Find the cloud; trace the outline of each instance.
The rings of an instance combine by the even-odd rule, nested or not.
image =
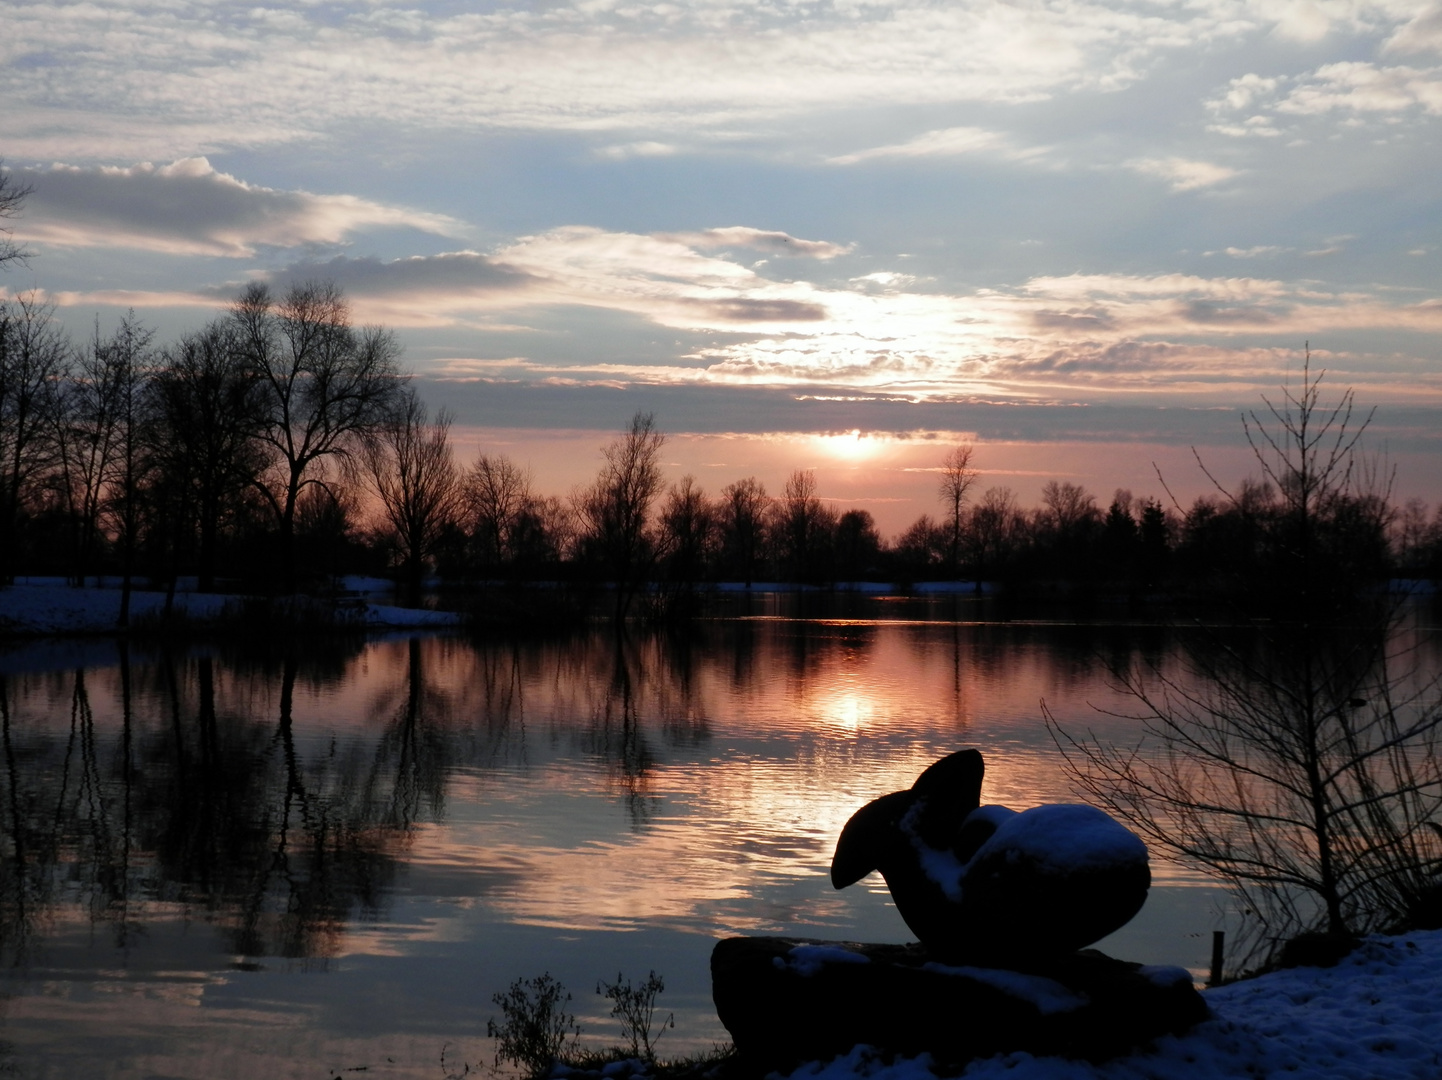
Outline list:
[[[888,271],[879,271],[850,279],[851,283],[863,289],[878,289],[891,291],[904,289],[916,283],[918,278],[913,275]]]
[[[691,329],[818,322],[826,313],[818,291],[806,283],[774,282],[729,259],[703,253],[702,247],[743,246],[764,248],[812,245],[805,253],[827,258],[843,249],[819,241],[797,241],[785,234],[745,227],[731,227],[682,236],[615,233],[589,227],[571,226],[523,238],[494,252],[495,265],[530,276],[534,283],[527,290],[533,302],[589,305],[641,315],[663,325]]]
[[[829,259],[849,252],[852,247],[838,245],[830,242],[800,239],[784,232],[763,230],[742,226],[730,226],[693,232],[657,234],[664,239],[670,239],[699,248],[733,248],[742,247],[763,252],[771,256],[804,256],[822,259]]]
[[[1205,106],[1217,120],[1207,129],[1217,133],[1238,137],[1258,136],[1263,137],[1276,137],[1281,133],[1274,120],[1265,114],[1265,108],[1270,106],[1284,80],[1278,77],[1263,77],[1253,72],[1230,80],[1225,89],[1205,102]]]
[[[1405,66],[1383,67],[1367,62],[1350,61],[1324,65],[1293,89],[1275,106],[1278,112],[1300,115],[1317,115],[1343,109],[1355,113],[1398,113],[1417,109],[1430,115],[1442,115],[1442,68],[1419,69]]]
[[[1238,175],[1238,170],[1225,166],[1177,157],[1133,159],[1124,163],[1125,167],[1143,175],[1153,176],[1168,182],[1174,192],[1190,191],[1212,186],[1233,178]]]
[[[928,131],[905,142],[880,146],[826,159],[829,165],[850,165],[878,159],[909,159],[935,157],[947,157],[986,152],[1013,159],[1035,156],[1043,151],[1037,150],[1020,151],[1013,148],[1005,135],[981,128],[964,126]]]
[[[870,393],[898,400],[1039,400],[1149,396],[1165,399],[1200,393],[1235,393],[1271,386],[1286,369],[1272,343],[1363,331],[1442,334],[1442,297],[1402,303],[1383,290],[1330,290],[1316,283],[1241,276],[1090,274],[1033,277],[1016,287],[911,293],[906,278],[881,272],[833,285],[768,279],[752,268],[668,234],[649,235],[570,226],[519,238],[488,253],[465,251],[389,261],[341,256],[326,261],[301,261],[264,277],[278,289],[301,279],[332,278],[351,296],[357,319],[406,326],[468,325],[496,330],[584,307],[625,314],[686,335],[672,351],[620,364],[550,360],[487,362],[467,374],[570,385],[646,383],[789,388],[806,394]],[[145,294],[56,296],[64,304],[119,303],[147,306]],[[1416,360],[1390,385],[1402,395],[1430,392]],[[235,285],[195,292],[187,302],[215,304],[234,295]],[[154,304],[178,302],[174,294],[155,294]]]
[[[596,150],[596,156],[611,160],[626,160],[632,158],[643,158],[671,156],[679,152],[679,148],[673,144],[649,140],[607,145]]]
[[[1213,109],[1237,112],[1250,110],[1260,102],[1271,99],[1283,80],[1276,77],[1263,77],[1254,73],[1248,73],[1230,81],[1225,91],[1212,100],[1209,104]]]
[[[1220,252],[1214,251],[1206,251],[1203,255],[1208,257],[1218,254],[1224,254],[1232,258],[1245,259],[1272,257],[1292,249],[1276,245],[1256,245],[1248,248],[1239,248],[1231,245]]]
[[[1442,3],[1434,2],[1397,30],[1385,43],[1383,51],[1387,53],[1410,54],[1429,52],[1442,54]]]
[[[364,321],[401,326],[424,326],[453,323],[467,316],[483,315],[502,306],[515,306],[523,301],[527,288],[537,284],[526,273],[497,264],[491,257],[470,250],[389,260],[366,257],[337,256],[325,261],[303,260],[262,276],[278,292],[294,284],[316,281],[332,281],[345,292]],[[224,285],[208,291],[218,299],[230,300],[237,291],[234,285]]]
[[[470,324],[485,327],[483,319],[501,311],[582,306],[634,314],[665,326],[690,330],[765,330],[822,322],[829,315],[821,293],[807,283],[774,282],[729,259],[703,253],[701,246],[801,245],[803,253],[825,258],[846,249],[820,241],[799,241],[784,234],[740,226],[691,234],[699,243],[687,243],[675,236],[610,232],[590,227],[572,226],[520,238],[489,253],[463,251],[390,260],[340,255],[324,261],[304,260],[259,276],[277,289],[313,279],[335,281],[351,299],[359,318],[402,326]],[[232,282],[201,291],[214,302],[229,300],[239,287]]]
[[[785,299],[757,299],[744,297],[733,299],[687,299],[682,302],[690,306],[707,323],[721,322],[754,325],[758,323],[792,323],[819,322],[827,317],[826,308],[819,303]]]
[[[250,257],[262,246],[285,248],[342,243],[360,229],[406,226],[441,235],[455,235],[461,224],[441,215],[388,206],[349,195],[324,195],[254,186],[214,169],[205,157],[195,157],[160,166],[144,163],[128,167],[78,167],[64,164],[17,170],[20,181],[33,187],[22,229],[26,238],[38,244],[81,247],[127,247],[170,254]]]
[[[353,5],[237,6],[182,0],[156,5],[65,5],[16,0],[8,5],[0,90],[6,102],[0,133],[10,156],[156,155],[311,139],[358,125],[408,131],[563,131],[616,136],[602,153],[625,157],[663,152],[678,142],[774,133],[777,123],[818,115],[844,119],[860,107],[1035,102],[1078,90],[1117,90],[1139,81],[1164,56],[1255,32],[1257,19],[1240,18],[1228,5],[1124,6],[1102,0],[1077,0],[1063,5],[939,4],[918,0],[819,5],[761,4],[730,0],[694,5],[521,4],[421,6],[395,0]]]
[[[1232,136],[1278,136],[1284,118],[1294,121],[1346,113],[1348,119],[1363,117],[1389,118],[1410,115],[1442,116],[1442,67],[1383,66],[1367,61],[1343,61],[1322,65],[1311,73],[1291,78],[1263,78],[1252,73],[1230,81],[1226,89],[1205,103],[1216,120],[1208,130]]]

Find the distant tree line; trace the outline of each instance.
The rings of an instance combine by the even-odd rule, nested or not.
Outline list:
[[[1181,505],[1118,490],[1104,508],[1084,486],[1058,479],[1045,484],[1040,507],[1024,508],[1011,488],[995,486],[974,495],[978,475],[970,444],[948,447],[938,468],[940,516],[924,515],[889,542],[866,509],[840,509],[820,493],[814,472],[796,469],[775,494],[753,476],[735,480],[712,496],[689,475],[667,484],[658,458],[665,438],[650,414],[640,412],[608,447],[594,481],[564,497],[539,493],[526,467],[498,453],[458,464],[450,444],[450,414],[431,416],[398,364],[400,348],[390,331],[353,326],[344,296],[330,283],[308,283],[275,297],[264,285],[249,285],[219,319],[163,347],[133,313],[77,344],[59,328],[52,307],[26,295],[0,302],[0,583],[22,574],[64,575],[79,586],[100,573],[172,588],[179,577],[194,576],[200,588],[292,593],[342,572],[392,573],[412,593],[430,572],[457,583],[534,580],[611,583],[620,615],[643,587],[682,596],[709,582],[905,582],[934,579],[1110,585],[1145,591],[1184,585],[1211,588],[1274,582],[1294,537],[1293,493],[1264,478]],[[1375,484],[1350,484],[1310,515],[1307,526],[1331,556],[1330,574],[1355,581],[1388,575],[1442,577],[1442,515],[1415,499],[1399,507]]]
[[[0,303],[0,581],[21,573],[66,574],[77,586],[98,573],[120,574],[127,593],[136,575],[172,584],[182,572],[196,575],[201,589],[213,589],[220,574],[293,592],[302,570],[345,560],[353,535],[358,486],[370,462],[389,470],[378,451],[415,399],[397,365],[399,347],[385,330],[354,328],[344,298],[330,285],[309,283],[276,298],[261,284],[247,288],[223,317],[163,348],[131,312],[107,335],[98,325],[84,344],[74,343],[59,329],[50,306],[25,296]]]

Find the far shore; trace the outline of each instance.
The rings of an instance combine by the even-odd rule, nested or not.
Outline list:
[[[150,588],[132,588],[128,625],[120,627],[121,590],[117,579],[104,578],[94,585],[76,587],[59,578],[18,578],[15,584],[0,589],[0,638],[144,634],[175,629],[219,629],[241,625],[257,616],[257,608],[273,614],[279,620],[291,617],[296,624],[323,625],[337,630],[366,632],[396,629],[441,629],[460,626],[464,618],[460,613],[377,603],[366,597],[391,587],[385,579],[350,580],[339,595],[328,597],[265,598],[232,593],[202,593],[181,587],[172,594]]]

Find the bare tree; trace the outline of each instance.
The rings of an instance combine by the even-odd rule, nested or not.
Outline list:
[[[943,459],[939,496],[948,507],[950,528],[950,562],[953,575],[958,573],[963,527],[963,507],[968,494],[975,483],[978,473],[971,465],[974,448],[971,443],[954,446]]]
[[[83,586],[96,554],[107,489],[113,473],[122,433],[121,422],[122,370],[112,362],[115,353],[101,337],[98,322],[91,341],[81,353],[64,383],[55,416],[54,433],[58,464],[56,481],[71,531],[71,567],[73,583]]]
[[[117,626],[128,627],[130,603],[138,537],[142,524],[142,490],[144,474],[150,469],[145,447],[151,401],[147,390],[154,359],[151,348],[154,332],[140,325],[132,309],[122,320],[105,347],[105,362],[114,384],[116,424],[116,451],[108,485],[107,513],[121,553],[122,586]]]
[[[780,499],[775,505],[775,529],[781,561],[794,580],[816,579],[825,575],[830,542],[836,522],[836,514],[816,495],[817,483],[813,470],[795,470],[789,477]]]
[[[985,492],[980,502],[972,507],[968,536],[972,549],[972,558],[976,569],[978,590],[982,576],[988,573],[995,573],[1013,557],[1020,542],[1023,529],[1023,517],[1014,493],[1009,487],[992,487]]]
[[[573,557],[576,551],[579,527],[576,513],[571,503],[558,497],[530,495],[520,511],[510,538],[515,566],[519,572],[526,572]]]
[[[1150,843],[1174,856],[1198,862],[1236,888],[1272,946],[1301,930],[1323,930],[1338,937],[1383,928],[1413,910],[1442,870],[1442,759],[1438,755],[1442,718],[1435,682],[1419,685],[1412,672],[1399,670],[1393,634],[1398,608],[1371,589],[1355,589],[1345,609],[1315,594],[1336,563],[1334,511],[1358,500],[1358,442],[1367,422],[1354,423],[1351,391],[1330,407],[1320,400],[1320,379],[1306,367],[1300,389],[1269,409],[1269,423],[1248,417],[1248,434],[1270,481],[1286,496],[1286,517],[1278,526],[1284,607],[1274,608],[1265,629],[1245,638],[1206,634],[1190,652],[1193,680],[1153,667],[1117,673],[1137,703],[1144,736],[1137,746],[1115,746],[1052,727],[1076,780],[1097,802],[1127,819]]]
[[[265,285],[255,283],[244,290],[229,313],[246,360],[258,384],[260,416],[259,437],[273,455],[274,465],[253,480],[273,513],[279,528],[285,590],[295,591],[295,516],[297,500],[306,487],[328,482],[328,466],[343,470],[354,465],[356,452],[377,430],[399,389],[398,347],[392,334],[380,328],[352,329],[348,304],[333,283],[307,283],[294,286],[277,302]]]
[[[1095,496],[1080,485],[1052,480],[1044,485],[1042,495],[1044,521],[1057,537],[1070,537],[1086,526],[1098,520],[1098,511],[1095,504]]]
[[[518,555],[517,530],[533,498],[529,475],[506,456],[481,454],[466,473],[461,486],[461,513],[482,566],[501,566],[514,561]]]
[[[687,474],[670,488],[659,516],[659,543],[671,580],[688,587],[701,578],[713,550],[716,534],[717,521],[715,509],[691,475]]]
[[[1421,568],[1430,537],[1427,505],[1421,498],[1413,497],[1404,504],[1393,525],[1390,539],[1394,558],[1405,573],[1415,573]]]
[[[25,199],[31,192],[32,188],[18,182],[12,172],[4,167],[3,159],[0,159],[0,222],[5,222],[18,216]],[[28,255],[27,251],[13,240],[13,229],[7,226],[0,226],[0,266],[10,262],[24,262]]]
[[[367,479],[379,499],[393,539],[401,553],[411,602],[419,602],[425,558],[431,555],[445,528],[453,521],[459,507],[459,484],[449,439],[452,416],[442,409],[433,423],[413,387],[407,387],[380,425],[375,437],[363,445]]]
[[[742,575],[747,586],[751,585],[760,559],[765,536],[765,524],[769,500],[764,485],[753,476],[728,485],[722,489],[719,509],[724,557],[731,568]]]
[[[624,434],[603,448],[604,464],[592,486],[580,493],[575,501],[577,514],[583,523],[584,542],[609,574],[616,590],[616,619],[623,619],[634,591],[654,555],[648,528],[651,505],[662,485],[658,455],[666,437],[656,429],[652,413],[637,412]]]
[[[0,586],[13,582],[19,559],[21,510],[34,494],[42,475],[54,464],[56,420],[59,388],[69,363],[70,345],[53,318],[53,307],[23,293],[12,301],[0,300]]]
[[[262,474],[268,462],[263,445],[255,437],[259,422],[258,385],[237,340],[235,322],[222,320],[186,336],[167,352],[156,382],[159,417],[157,450],[166,496],[178,500],[176,527],[189,520],[198,533],[197,585],[203,593],[214,589],[218,540],[223,518],[251,478]]]
[[[835,529],[835,554],[838,580],[859,580],[876,566],[879,559],[882,543],[873,515],[864,509],[851,509],[841,514],[837,521]]]
[[[896,541],[894,550],[898,559],[907,572],[917,579],[923,579],[944,561],[947,548],[947,530],[928,514],[923,514],[902,532]]]

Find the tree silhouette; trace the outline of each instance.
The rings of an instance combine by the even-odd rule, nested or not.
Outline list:
[[[722,488],[720,507],[720,517],[724,551],[727,565],[742,577],[748,587],[753,583],[765,540],[765,525],[769,500],[764,485],[754,477],[748,477]]]
[[[0,586],[12,582],[20,557],[20,520],[23,508],[35,497],[41,481],[55,463],[58,387],[69,363],[70,345],[53,318],[53,306],[23,294],[11,300],[0,300]]]
[[[624,617],[633,594],[649,565],[654,552],[648,530],[650,508],[662,484],[658,456],[666,437],[656,429],[652,413],[637,412],[624,434],[603,448],[604,463],[593,485],[578,495],[576,509],[584,524],[585,542],[616,589],[615,615],[618,620]]]
[[[1418,683],[1391,648],[1399,607],[1354,572],[1359,560],[1343,541],[1351,534],[1335,515],[1373,502],[1357,457],[1369,416],[1356,423],[1351,390],[1330,406],[1320,400],[1322,376],[1305,365],[1299,389],[1268,407],[1267,420],[1248,415],[1247,434],[1266,476],[1284,494],[1268,572],[1273,579],[1264,629],[1244,639],[1204,633],[1190,653],[1193,679],[1182,679],[1152,666],[1115,673],[1137,703],[1144,737],[1138,746],[1119,746],[1071,735],[1049,720],[1075,779],[1100,804],[1127,819],[1157,849],[1202,864],[1235,888],[1273,946],[1299,931],[1318,929],[1337,936],[1382,929],[1415,911],[1442,867],[1442,843],[1434,830],[1442,809],[1442,708],[1435,681]]]
[[[259,438],[273,455],[274,465],[253,479],[256,487],[271,509],[279,528],[284,590],[296,591],[295,522],[298,500],[307,487],[326,484],[331,477],[326,467],[354,468],[356,452],[373,436],[387,414],[400,385],[397,342],[389,332],[379,328],[352,329],[347,301],[332,283],[310,283],[294,285],[279,302],[273,299],[265,284],[248,285],[232,307],[231,315],[243,353],[259,389]]]
[[[979,474],[971,465],[974,448],[970,443],[953,447],[943,459],[940,486],[940,497],[948,508],[950,532],[949,555],[952,573],[958,573],[959,569],[963,522],[963,507],[968,494]]]
[[[18,181],[13,173],[4,168],[3,159],[0,159],[0,223],[18,217],[24,201],[32,189]],[[0,225],[0,266],[13,262],[24,262],[28,255],[27,251],[13,240],[13,229],[7,226]]]
[[[362,445],[367,477],[380,502],[390,534],[401,553],[409,596],[414,603],[419,601],[425,559],[433,553],[444,531],[455,518],[458,507],[458,481],[449,439],[451,416],[442,409],[433,423],[413,388],[407,387],[399,396],[391,412],[379,422],[374,437]]]
[[[221,524],[252,477],[262,474],[267,464],[262,443],[256,437],[259,421],[258,385],[237,340],[233,321],[219,320],[185,336],[165,354],[164,363],[156,378],[159,427],[156,450],[168,495],[177,500],[177,517],[189,519],[198,534],[197,576],[200,592],[214,590]]]

